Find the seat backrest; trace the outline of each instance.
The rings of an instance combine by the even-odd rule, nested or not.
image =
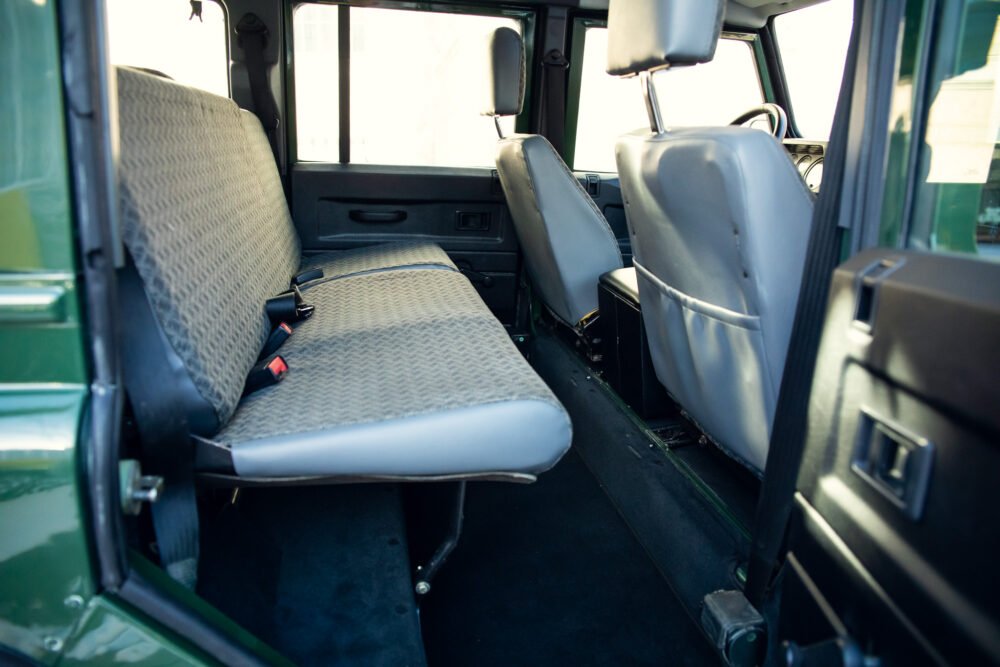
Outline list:
[[[639,282],[642,307],[657,377],[694,420],[730,454],[759,471],[763,469],[805,260],[814,200],[779,141],[761,130],[734,127],[642,130],[619,139],[616,155]],[[715,49],[703,46],[718,37],[722,19],[709,1],[664,2],[612,0],[609,41],[621,46],[609,46],[609,72],[634,73],[672,63],[672,53],[682,53],[685,63],[710,60]],[[624,26],[661,25],[671,23],[647,43],[649,54],[636,49],[642,38],[626,41],[614,36]],[[677,30],[677,22],[689,20],[687,29]],[[649,90],[655,106],[655,90]]]
[[[286,289],[300,262],[300,248],[261,124],[230,100],[184,86],[163,78],[126,68],[117,69],[120,142],[119,175],[123,238],[138,272],[156,320],[198,394],[191,401],[203,403],[216,418],[216,427],[227,421],[238,403],[246,378],[270,329],[264,310],[265,300]]]
[[[799,291],[812,214],[812,196],[781,146],[770,136],[758,130],[739,128],[674,130],[657,136],[628,135],[619,141],[617,155],[640,289],[640,297],[655,369],[661,382],[704,430],[731,453],[758,470],[763,469]]]
[[[598,279],[603,273],[621,267],[623,263],[617,240],[609,225],[592,200],[548,141],[539,135],[515,135],[499,139],[497,151],[497,169],[524,255],[526,269],[543,302],[562,321],[573,327],[597,309]],[[495,116],[519,114],[522,105],[524,82],[524,51],[520,36],[510,28],[499,28],[491,39],[490,101],[486,113]]]

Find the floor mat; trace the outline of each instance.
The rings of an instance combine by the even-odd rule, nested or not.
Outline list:
[[[676,456],[690,446],[665,453],[650,437],[645,427],[635,422],[592,373],[576,352],[543,330],[532,344],[532,364],[569,411],[574,423],[574,448],[603,487],[686,609],[691,619],[699,619],[704,595],[715,590],[738,588],[737,571],[744,561],[750,539],[733,513],[701,480],[693,479],[686,464]]]
[[[399,488],[391,485],[347,485],[243,490],[237,507],[230,507],[205,522],[199,593],[240,624],[299,665],[424,665],[422,642],[413,598]]]
[[[420,610],[428,659],[431,666],[458,665],[704,665],[717,663],[712,650],[580,459],[572,450],[557,467],[529,486],[489,483],[469,484],[465,530],[458,548],[439,576]]]
[[[748,530],[752,527],[760,490],[760,480],[744,466],[728,456],[718,447],[698,432],[695,427],[678,416],[652,428],[653,432],[673,454],[697,475],[723,502],[736,519]]]

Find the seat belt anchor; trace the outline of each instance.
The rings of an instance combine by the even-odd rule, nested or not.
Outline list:
[[[552,49],[544,55],[542,62],[543,66],[561,69],[569,69],[569,61],[560,49]]]
[[[119,462],[120,499],[122,510],[126,515],[135,516],[140,514],[143,503],[155,503],[163,493],[164,485],[164,477],[156,475],[142,475],[140,463],[133,459],[126,459]]]

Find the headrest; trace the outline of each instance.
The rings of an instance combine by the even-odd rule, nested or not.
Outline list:
[[[487,74],[488,96],[484,115],[498,116],[517,115],[522,111],[525,83],[525,58],[522,40],[519,34],[511,28],[500,27],[491,36],[489,48],[489,70]]]
[[[691,65],[710,61],[714,56],[723,23],[725,0],[610,0],[608,22],[608,53],[607,72],[612,75],[623,76],[675,66]]]

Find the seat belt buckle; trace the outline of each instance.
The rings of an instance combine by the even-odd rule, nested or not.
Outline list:
[[[246,396],[266,387],[272,386],[282,381],[289,371],[289,367],[282,356],[274,354],[263,360],[253,367],[248,375],[242,396]]]
[[[295,301],[295,307],[296,321],[301,321],[307,319],[313,315],[315,311],[315,306],[305,303],[305,302],[298,285],[293,285],[292,290]]]
[[[316,268],[310,270],[304,271],[294,276],[291,281],[291,286],[296,287],[312,281],[320,279],[324,277],[324,271],[320,268]]]
[[[272,355],[282,346],[293,333],[291,326],[284,322],[280,322],[274,329],[268,337],[260,354],[258,359],[263,359]]]
[[[265,311],[272,324],[276,326],[282,323],[293,323],[305,320],[312,316],[315,310],[315,306],[305,303],[298,286],[293,285],[292,289],[268,300],[265,304]]]

